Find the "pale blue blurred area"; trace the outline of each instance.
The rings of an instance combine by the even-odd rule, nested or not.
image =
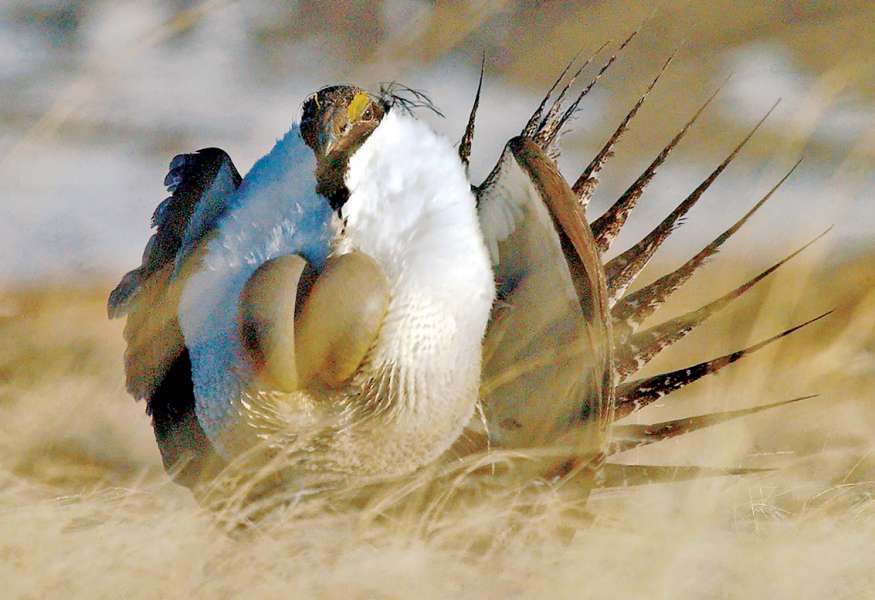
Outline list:
[[[376,90],[380,82],[396,79],[427,92],[447,117],[421,116],[454,141],[461,135],[477,82],[481,52],[487,53],[487,72],[470,173],[475,182],[489,171],[505,141],[520,129],[554,76],[580,47],[594,51],[604,40],[621,38],[651,13],[643,8],[624,19],[610,11],[611,3],[550,3],[537,10],[522,2],[452,2],[454,21],[429,2],[398,0],[371,3],[263,2],[71,2],[3,0],[0,4],[0,202],[0,282],[113,279],[139,262],[153,208],[167,195],[161,184],[172,155],[212,145],[228,150],[242,174],[288,129],[306,95],[326,84],[347,80]],[[623,191],[711,91],[733,73],[720,96],[651,185],[616,247],[632,244],[699,183],[779,96],[784,100],[762,132],[691,213],[686,224],[661,255],[680,258],[698,249],[745,211],[802,154],[807,160],[786,187],[726,249],[726,256],[761,264],[785,253],[832,224],[837,225],[827,244],[831,256],[872,250],[875,209],[875,121],[872,53],[867,48],[821,48],[824,27],[864,28],[873,11],[806,14],[792,21],[796,4],[788,1],[777,18],[730,31],[730,25],[702,25],[705,16],[670,2],[652,18],[615,67],[583,102],[560,163],[571,180],[594,154],[672,49],[688,40],[608,167],[590,213],[596,215]],[[592,4],[594,18],[577,23],[567,14]],[[193,16],[177,30],[172,27],[178,14]]]

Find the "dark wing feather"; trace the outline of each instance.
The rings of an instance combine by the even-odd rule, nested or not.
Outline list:
[[[107,309],[110,319],[128,315],[124,334],[128,345],[125,360],[128,391],[138,399],[149,398],[174,360],[179,356],[184,345],[176,318],[179,291],[184,278],[176,275],[180,266],[194,252],[198,242],[214,225],[225,209],[228,198],[239,185],[241,178],[227,154],[217,148],[207,148],[196,153],[176,156],[171,162],[165,184],[172,195],[161,203],[153,214],[152,223],[156,231],[145,248],[141,266],[125,275],[110,295]]]
[[[180,250],[190,251],[194,242],[213,226],[223,211],[228,195],[239,186],[241,178],[230,158],[224,151],[216,148],[206,148],[191,154],[177,155],[171,162],[164,183],[172,195],[160,203],[153,213],[151,225],[157,231],[149,240],[144,251],[141,266],[127,273],[110,295],[108,303],[108,316],[115,319],[130,313],[132,302],[138,295],[144,282],[157,273],[170,261],[179,262],[185,256],[179,256]],[[195,226],[189,231],[189,224]]]
[[[225,465],[214,449],[200,425],[195,413],[193,383],[191,377],[191,364],[187,349],[183,351],[171,365],[149,399],[148,410],[151,415],[156,440],[165,470],[172,475],[177,483],[193,488],[200,482],[212,480]]]
[[[230,197],[240,184],[241,178],[228,155],[223,150],[208,148],[192,154],[178,155],[171,162],[165,184],[172,195],[159,204],[152,217],[152,226],[157,230],[145,247],[141,265],[125,275],[109,296],[108,313],[111,319],[128,315],[124,333],[126,342],[125,365],[127,389],[137,399],[145,399],[166,468],[175,473],[178,482],[192,487],[197,476],[221,464],[195,418],[190,362],[177,318],[179,296],[188,271],[205,237],[225,211]]]

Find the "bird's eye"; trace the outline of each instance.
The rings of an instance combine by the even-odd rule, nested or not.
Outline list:
[[[363,112],[362,119],[367,120],[371,120],[373,117],[373,112],[371,106],[367,107],[365,111]]]

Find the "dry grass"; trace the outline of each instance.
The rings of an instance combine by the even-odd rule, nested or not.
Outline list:
[[[745,406],[819,391],[822,397],[624,456],[626,462],[782,467],[778,471],[740,478],[711,479],[596,493],[582,513],[572,489],[509,486],[482,476],[433,478],[426,473],[381,492],[378,498],[357,509],[309,503],[288,509],[249,533],[230,535],[163,475],[145,415],[123,392],[120,325],[103,319],[104,289],[10,290],[0,296],[0,327],[5,343],[0,350],[0,572],[6,597],[328,597],[358,598],[533,597],[780,597],[805,598],[869,596],[874,578],[870,547],[875,528],[875,461],[870,440],[875,417],[870,400],[875,371],[875,294],[870,293],[875,270],[870,256],[827,270],[799,263],[688,340],[653,368],[728,350],[833,305],[839,308],[830,320],[755,356],[640,417],[656,420],[723,407]],[[697,280],[699,290],[726,289],[746,273],[712,269]],[[691,293],[669,310],[680,310],[705,296]]]
[[[821,397],[623,455],[624,462],[780,468],[768,473],[594,493],[583,511],[573,489],[509,485],[504,480],[456,472],[440,477],[429,471],[389,487],[358,508],[312,502],[287,509],[248,533],[229,533],[164,475],[146,415],[123,391],[121,325],[103,317],[108,287],[0,290],[0,502],[0,598],[314,597],[363,598],[532,597],[559,598],[854,598],[875,596],[871,541],[875,532],[875,410],[871,405],[875,366],[875,254],[824,265],[813,251],[755,289],[747,298],[653,363],[653,371],[723,354],[836,306],[832,317],[633,417],[643,422],[776,401],[819,391]],[[512,3],[499,1],[441,3],[417,23],[384,36],[382,20],[348,17],[394,3],[306,3],[327,43],[317,49],[341,54],[341,67],[319,64],[323,81],[403,79],[449,55],[475,66],[484,49],[490,60],[490,87],[504,80],[541,92],[559,65],[579,47],[593,47],[609,38],[620,39],[641,19],[648,19],[641,43],[617,75],[602,82],[617,98],[586,144],[604,139],[655,67],[684,39],[685,50],[651,102],[646,126],[634,128],[614,167],[617,173],[653,154],[726,72],[725,53],[757,42],[780,47],[809,81],[788,124],[763,131],[746,152],[756,158],[793,160],[802,150],[814,164],[841,162],[832,179],[846,198],[861,196],[872,170],[872,132],[834,146],[811,132],[828,129],[822,118],[845,103],[867,109],[871,102],[872,2],[663,2],[655,15],[648,3]],[[70,183],[47,170],[30,177],[25,167],[54,143],[84,133],[101,142],[118,123],[108,107],[83,110],[131,80],[148,76],[151,88],[164,95],[171,85],[137,61],[207,19],[243,3],[206,0],[192,6],[95,62],[82,62],[77,76],[41,107],[28,93],[2,110],[6,123],[25,116],[0,161],[10,172],[8,198],[34,200],[14,182],[44,180],[52,201]],[[260,44],[257,64],[276,64],[265,76],[285,83],[302,75],[288,70],[301,14],[295,10],[253,34]],[[667,308],[672,314],[709,300],[757,270],[737,265],[732,269],[713,267],[689,285],[694,289]],[[693,158],[715,157],[747,122],[729,111],[710,118],[688,142]],[[208,145],[154,118],[149,128],[115,131],[146,147],[186,148]],[[806,199],[791,222],[819,223],[821,206]],[[754,65],[739,78],[781,79],[777,66]],[[72,213],[52,212],[53,220],[20,227],[53,230]],[[101,193],[140,198],[119,184]],[[471,101],[466,94],[456,123],[460,128]],[[582,137],[569,140],[570,149],[585,150]],[[37,69],[24,80],[53,76]],[[500,89],[483,103],[497,106]],[[204,71],[217,69],[210,52]],[[232,42],[216,34],[219,47]],[[99,230],[112,229],[102,217]]]

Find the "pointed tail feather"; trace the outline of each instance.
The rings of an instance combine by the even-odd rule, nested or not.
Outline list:
[[[717,412],[645,425],[629,425],[615,426],[612,430],[612,441],[607,454],[611,455],[683,435],[701,429],[733,420],[742,417],[816,397],[818,397],[814,394],[744,409]]]
[[[480,74],[476,93],[464,134],[459,144],[458,150],[459,156],[466,170],[469,164],[469,159],[471,152],[474,134],[476,115],[479,105],[485,68],[485,53],[481,62]]]
[[[607,252],[646,188],[655,175],[657,170],[664,162],[709,105],[722,89],[722,84],[699,108],[684,126],[662,150],[647,168],[613,205],[592,223],[592,230],[597,244],[601,252]]]
[[[586,208],[598,184],[598,175],[607,161],[614,153],[614,147],[627,130],[632,119],[636,116],[646,99],[675,57],[678,50],[675,50],[667,60],[654,78],[596,156],[592,160],[575,182],[572,188],[582,207]]]
[[[711,257],[717,253],[722,245],[732,236],[763,206],[790,176],[801,163],[801,158],[776,185],[762,198],[739,220],[678,269],[660,278],[651,284],[619,300],[612,310],[612,316],[614,320],[614,336],[618,342],[626,338],[637,330],[641,323],[663,304],[670,295],[684,284]]]
[[[546,130],[551,130],[556,127],[565,97],[568,91],[573,85],[581,74],[603,50],[610,42],[606,42],[601,46],[588,58],[584,62],[571,76],[565,84],[548,111],[541,121],[538,127],[535,136],[535,142],[543,143],[543,132]]]
[[[607,263],[605,269],[608,282],[609,299],[612,304],[620,297],[643,269],[660,246],[681,223],[681,220],[738,154],[777,106],[777,102],[734,149],[725,160],[682,202],[653,230],[640,242]]]
[[[685,386],[705,376],[716,372],[723,368],[792,333],[829,315],[833,311],[829,311],[810,320],[786,330],[774,336],[749,347],[717,358],[684,368],[627,383],[617,388],[616,399],[615,419],[620,419]]]
[[[773,469],[745,468],[731,468],[680,466],[648,465],[630,465],[611,463],[606,463],[596,481],[596,487],[604,489],[618,488],[652,484],[680,482],[707,477],[720,477],[771,472]]]
[[[576,61],[580,53],[579,51],[570,62],[565,67],[546,93],[539,105],[527,122],[521,132],[521,136],[530,138],[535,136],[538,132],[539,127],[542,121],[543,112],[551,96],[560,83],[565,77],[572,66]]]
[[[642,368],[659,353],[684,337],[711,316],[741,296],[755,285],[823,237],[832,229],[829,228],[794,252],[727,294],[700,308],[626,338],[615,335],[615,373],[619,382],[625,380],[628,376]]]
[[[536,140],[543,149],[550,149],[556,143],[565,125],[577,111],[580,103],[615,61],[619,55],[626,47],[637,35],[640,30],[634,30],[624,41],[617,50],[606,62],[586,87],[580,92],[575,100],[565,111],[560,118],[554,119],[550,126],[539,131]],[[549,152],[554,159],[558,156],[558,152]]]

